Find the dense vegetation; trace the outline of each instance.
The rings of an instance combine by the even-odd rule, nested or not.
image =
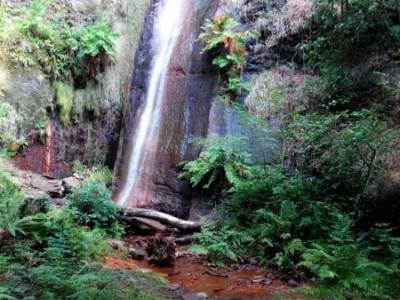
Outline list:
[[[214,18],[213,20],[206,20],[205,24],[202,28],[202,33],[200,34],[200,38],[204,43],[204,52],[212,51],[214,56],[212,63],[219,68],[225,81],[223,91],[228,96],[236,96],[236,94],[248,88],[245,82],[240,77],[240,72],[245,63],[246,42],[249,38],[257,38],[258,34],[255,30],[241,31],[236,30],[240,24],[237,20],[226,15],[222,15]]]
[[[295,52],[290,58],[291,67],[313,75],[304,88],[315,91],[306,110],[296,111],[287,116],[281,134],[284,152],[279,158],[267,164],[257,154],[228,143],[207,143],[207,148],[198,159],[185,165],[185,171],[193,186],[221,200],[217,208],[219,218],[206,222],[206,230],[197,235],[197,245],[192,249],[207,254],[219,264],[227,260],[246,260],[254,256],[262,264],[278,268],[296,280],[318,279],[319,285],[303,289],[306,293],[326,299],[398,299],[400,276],[400,230],[398,203],[389,197],[385,198],[383,185],[390,181],[388,171],[394,152],[398,150],[399,129],[393,111],[399,96],[398,84],[388,71],[390,60],[372,58],[391,56],[400,47],[400,21],[398,15],[399,1],[360,0],[336,2],[318,1],[315,14],[305,26]],[[217,18],[213,25],[209,22],[204,29],[205,49],[209,50],[217,37],[209,34],[209,29],[218,25]],[[220,61],[220,56],[215,56],[215,63]]]
[[[391,166],[398,156],[400,132],[398,121],[400,87],[392,63],[400,57],[400,4],[398,0],[317,0],[312,18],[304,23],[301,30],[277,39],[276,49],[294,41],[296,45],[279,59],[293,71],[308,75],[302,90],[311,95],[304,107],[295,107],[285,116],[279,138],[282,150],[277,157],[266,157],[264,149],[271,140],[264,120],[240,111],[251,133],[244,137],[228,137],[203,140],[204,150],[196,160],[185,163],[184,174],[195,189],[217,200],[216,213],[204,221],[204,230],[195,236],[196,242],[192,250],[205,254],[216,264],[223,265],[232,262],[254,262],[279,270],[282,277],[306,285],[299,291],[318,299],[398,299],[400,295],[400,211],[398,199],[388,195],[397,188],[391,176]],[[86,178],[82,186],[68,195],[68,207],[52,208],[47,199],[26,200],[16,185],[0,171],[0,299],[150,299],[149,295],[138,292],[137,275],[126,272],[108,270],[101,264],[110,251],[106,239],[120,236],[124,232],[118,221],[119,210],[110,199],[111,171],[98,167],[90,171],[76,163]],[[66,126],[70,123],[75,89],[96,83],[99,77],[112,63],[116,36],[107,21],[101,18],[86,20],[81,24],[67,21],[58,2],[34,0],[27,5],[0,6],[0,57],[9,69],[32,68],[43,72],[52,85],[55,106],[62,124]],[[240,97],[250,88],[241,76],[246,64],[247,42],[261,37],[255,30],[243,30],[240,20],[224,15],[205,22],[200,39],[220,74],[222,89],[218,92],[229,99],[232,106],[239,107]],[[13,137],[6,123],[14,111],[10,104],[0,102],[0,146],[7,146],[7,153],[16,151],[27,141]],[[43,137],[48,118],[45,108],[39,108],[38,118],[26,124],[27,128],[35,127]],[[266,88],[273,98],[283,97],[269,82]]]
[[[116,35],[109,27],[106,20],[96,20],[83,26],[74,26],[67,23],[61,12],[61,7],[57,7],[57,2],[50,8],[49,1],[35,0],[27,6],[22,5],[14,7],[1,6],[0,27],[1,37],[1,53],[3,60],[15,67],[39,67],[53,80],[75,80],[75,84],[80,85],[93,78],[102,71],[113,54],[113,46]]]
[[[23,196],[19,190],[4,174],[0,172],[0,299],[139,299],[154,299],[150,296],[137,290],[138,275],[128,272],[108,270],[101,265],[102,258],[110,254],[110,249],[106,242],[107,238],[121,234],[121,228],[116,220],[118,211],[109,198],[109,193],[103,182],[104,177],[98,176],[105,173],[94,170],[80,189],[75,190],[70,196],[69,206],[65,208],[50,208],[47,199],[24,200]]]
[[[29,130],[36,127],[42,137],[48,120],[47,110],[57,111],[62,124],[66,126],[70,123],[74,110],[74,95],[75,90],[97,85],[101,76],[112,63],[115,52],[114,46],[117,35],[110,26],[109,22],[100,15],[94,14],[86,19],[78,22],[69,15],[67,9],[62,1],[34,0],[27,3],[1,2],[0,7],[0,145],[3,152],[7,150],[11,155],[28,144],[26,136]],[[53,90],[53,99],[47,102],[46,96],[38,92],[37,99],[31,99],[46,107],[35,107],[28,113],[24,113],[17,103],[13,103],[4,92],[10,89],[9,82],[12,78],[18,78],[19,74],[29,74],[49,83]]]

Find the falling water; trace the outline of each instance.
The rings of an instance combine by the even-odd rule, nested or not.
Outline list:
[[[161,110],[164,97],[164,93],[168,68],[176,43],[182,28],[184,13],[184,4],[186,0],[163,0],[159,5],[153,31],[153,44],[152,48],[154,56],[152,62],[148,88],[146,92],[146,99],[137,122],[135,132],[133,138],[133,146],[128,159],[129,163],[128,170],[116,199],[119,206],[138,206],[146,202],[147,193],[146,182],[139,181],[146,181],[149,177],[149,169],[153,161],[159,136],[159,127]]]

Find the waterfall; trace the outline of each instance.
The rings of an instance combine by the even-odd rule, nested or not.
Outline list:
[[[152,49],[153,57],[148,85],[146,92],[145,102],[138,112],[139,113],[135,127],[135,131],[132,137],[133,139],[132,148],[127,159],[128,169],[127,173],[122,180],[122,184],[116,198],[117,203],[121,206],[139,206],[146,202],[146,198],[149,197],[149,189],[146,182],[152,174],[152,163],[155,157],[157,145],[159,138],[159,129],[162,104],[164,99],[166,79],[168,71],[168,67],[179,36],[181,31],[184,18],[184,4],[186,0],[162,0],[159,4],[156,14],[153,31]]]

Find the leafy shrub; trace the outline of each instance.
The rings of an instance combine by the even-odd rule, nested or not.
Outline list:
[[[106,20],[103,19],[95,21],[93,24],[76,29],[74,33],[79,42],[78,47],[77,57],[81,59],[82,58],[87,55],[88,56],[95,57],[102,53],[110,56],[114,56],[114,44],[117,34],[111,30],[109,24]]]
[[[239,22],[233,18],[226,15],[216,17],[212,20],[207,19],[204,24],[200,38],[204,42],[203,52],[211,52],[213,56],[212,63],[228,75],[226,82],[225,92],[232,95],[235,95],[243,90],[247,90],[248,88],[246,84],[241,80],[239,75],[241,70],[245,63],[246,41],[249,39],[258,37],[258,32],[253,30],[241,31],[238,30]]]
[[[105,184],[91,181],[87,181],[83,183],[82,187],[76,190],[71,194],[69,196],[69,207],[72,211],[73,217],[78,224],[88,226],[92,228],[96,227],[110,230],[116,223],[118,218],[118,208],[115,206],[110,197],[110,193]]]
[[[360,249],[354,243],[340,245],[325,245],[315,244],[302,255],[302,261],[299,265],[307,268],[319,277],[320,282],[318,288],[308,288],[309,294],[323,298],[346,299],[393,299],[397,298],[399,290],[397,284],[398,277],[394,276],[396,270],[382,262],[370,260],[369,256],[368,249]]]
[[[318,285],[307,288],[311,295],[325,299],[397,299],[399,295],[399,251],[398,224],[386,218],[387,224],[376,224],[376,219],[368,220],[368,204],[373,198],[372,192],[387,168],[385,160],[395,151],[399,132],[396,121],[385,117],[395,115],[390,111],[398,99],[398,90],[395,77],[381,72],[387,68],[386,60],[375,58],[390,56],[399,48],[399,34],[398,1],[342,1],[340,7],[336,2],[321,0],[316,5],[316,12],[303,31],[302,39],[293,58],[305,71],[311,71],[315,79],[306,83],[315,86],[317,92],[303,113],[295,113],[285,120],[285,129],[282,133],[284,155],[279,160],[266,163],[248,155],[249,149],[235,149],[212,145],[195,160],[186,164],[184,170],[192,185],[210,190],[215,194],[216,186],[221,202],[216,209],[220,215],[218,223],[197,235],[196,249],[220,259],[227,256],[231,259],[257,257],[260,263],[276,267],[298,280],[315,276],[319,281]],[[205,45],[204,49],[213,56],[213,63],[223,71],[226,93],[231,94],[241,82],[237,78],[244,63],[243,57],[245,38],[236,45],[234,37],[237,23],[226,17],[206,22],[201,37]]]
[[[7,234],[16,235],[21,229],[19,226],[19,207],[23,200],[23,196],[15,184],[10,181],[10,180],[4,173],[0,172],[0,241],[3,234],[5,237]]]
[[[203,51],[209,51],[216,50],[217,56],[213,59],[213,63],[222,69],[227,67],[237,69],[241,68],[245,63],[245,43],[247,39],[258,37],[257,31],[245,31],[241,32],[237,29],[240,24],[236,19],[223,15],[215,17],[213,20],[206,20],[201,33],[200,38],[205,44]]]
[[[354,103],[365,104],[365,99],[373,95],[378,97],[382,93],[378,89],[377,83],[372,74],[380,69],[379,64],[373,64],[365,63],[365,58],[374,53],[381,53],[388,50],[398,48],[400,39],[400,26],[397,16],[398,1],[382,1],[378,0],[368,1],[363,0],[349,1],[343,1],[341,11],[329,1],[321,0],[314,17],[307,26],[306,31],[310,33],[303,43],[298,45],[298,57],[305,66],[316,70],[321,79],[316,82],[319,92],[317,99],[319,104],[329,105],[335,109],[354,106]],[[357,62],[363,65],[363,68],[355,68]],[[347,103],[342,103],[344,98]]]
[[[13,22],[1,22],[2,44],[2,53],[4,60],[12,63],[16,66],[28,66],[39,67],[54,80],[63,81],[70,81],[74,78],[75,84],[80,86],[95,78],[98,73],[104,72],[106,67],[111,63],[111,59],[114,53],[114,43],[117,35],[111,29],[107,21],[100,19],[88,24],[84,24],[80,27],[74,27],[56,15],[48,13],[49,8],[48,1],[34,0],[27,6],[22,5],[10,10],[6,10],[5,15]],[[85,76],[84,83],[82,77],[83,73]],[[90,68],[89,73],[86,68]]]
[[[296,114],[288,125],[285,136],[289,164],[294,168],[300,168],[309,175],[319,178],[323,183],[324,193],[328,195],[345,210],[350,211],[358,218],[362,217],[361,202],[366,199],[377,178],[383,174],[385,167],[384,159],[386,155],[396,150],[395,146],[391,146],[398,135],[398,128],[390,128],[387,123],[379,118],[377,114],[368,110],[362,110],[353,113],[345,112],[326,114],[311,113],[303,116]]]
[[[207,255],[211,258],[213,262],[219,265],[224,265],[224,261],[226,258],[233,261],[241,261],[245,248],[255,242],[252,236],[250,236],[245,232],[238,231],[233,228],[231,229],[225,225],[221,227],[210,224],[204,224],[201,232],[195,234],[196,245],[191,246],[190,250],[199,254]]]
[[[24,217],[41,213],[46,213],[50,210],[50,206],[48,198],[44,197],[40,197],[38,198],[33,198],[35,199],[30,198],[26,198],[20,206],[19,208],[20,216]]]
[[[105,184],[108,187],[110,187],[112,183],[113,179],[113,174],[111,170],[107,167],[103,166],[95,166],[89,171],[87,179],[88,181],[92,181]]]
[[[78,173],[87,181],[92,181],[97,183],[104,184],[108,187],[111,187],[113,179],[113,173],[108,167],[100,165],[97,165],[90,168],[82,164],[80,161],[77,160],[73,162],[73,170]]]
[[[223,199],[217,210],[220,215],[219,221],[211,227],[206,225],[203,232],[196,235],[196,245],[191,248],[198,252],[209,255],[218,263],[227,259],[234,260],[257,257],[259,262],[265,265],[274,266],[287,273],[291,274],[290,278],[302,279],[314,275],[321,281],[315,289],[308,286],[307,291],[312,295],[337,299],[350,295],[356,299],[395,299],[399,292],[395,283],[399,275],[399,266],[397,241],[392,230],[383,231],[369,230],[362,232],[357,232],[354,223],[360,214],[360,208],[351,196],[332,192],[330,179],[343,180],[336,166],[341,166],[341,172],[363,172],[369,176],[377,176],[379,167],[374,163],[374,172],[359,166],[369,162],[356,155],[371,155],[371,152],[352,152],[354,143],[366,151],[374,149],[383,154],[392,149],[386,148],[394,133],[369,113],[363,112],[348,117],[352,120],[337,126],[337,136],[330,126],[339,124],[336,118],[321,118],[321,122],[292,136],[298,138],[319,137],[303,148],[298,142],[292,144],[308,151],[316,151],[320,145],[322,155],[332,155],[332,158],[326,158],[326,163],[333,161],[335,165],[327,168],[333,174],[322,176],[316,172],[310,172],[308,168],[322,165],[319,155],[311,155],[300,168],[303,172],[286,170],[278,164],[274,166],[261,165],[248,154],[240,153],[231,148],[231,153],[221,146],[211,147],[203,152],[198,159],[186,164],[186,175],[190,177],[193,185],[209,189],[211,184],[223,190],[221,194]],[[362,180],[353,197],[363,195],[365,180],[364,176],[346,175],[346,179],[350,178]],[[291,149],[298,159],[303,158],[300,154]],[[324,272],[331,274],[331,278],[324,277]],[[325,139],[323,143],[317,142],[319,138]],[[329,154],[331,146],[334,154]],[[332,147],[329,143],[338,144]],[[390,253],[386,249],[393,249]]]
[[[138,290],[138,280],[135,275],[129,272],[114,272],[106,269],[96,262],[109,255],[109,248],[107,242],[108,234],[103,230],[98,228],[92,229],[78,225],[75,221],[76,214],[75,207],[54,209],[48,212],[25,216],[18,214],[24,207],[19,208],[23,198],[19,190],[4,174],[0,172],[0,299],[107,299],[153,299],[153,297]],[[94,195],[99,202],[109,201],[107,190],[104,185],[97,186],[99,193],[94,193],[97,183],[90,181],[83,188],[84,192],[77,193],[81,196]],[[116,210],[113,206],[109,211],[102,208],[101,212],[112,217]],[[105,219],[100,219],[95,215],[96,224],[105,225]]]

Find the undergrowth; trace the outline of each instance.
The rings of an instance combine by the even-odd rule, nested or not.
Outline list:
[[[391,199],[389,195],[379,195],[382,181],[390,185],[390,162],[398,151],[399,128],[397,120],[398,92],[396,77],[390,71],[391,63],[395,60],[400,41],[400,20],[398,16],[399,1],[361,0],[325,1],[315,1],[315,11],[301,31],[301,35],[292,34],[289,38],[298,40],[299,44],[288,59],[295,70],[314,75],[304,86],[313,90],[310,101],[303,109],[287,114],[281,134],[283,154],[272,162],[263,162],[255,158],[254,153],[227,144],[209,143],[198,159],[185,164],[184,173],[194,187],[209,195],[218,195],[217,219],[206,222],[205,229],[196,235],[197,244],[192,248],[219,262],[244,261],[255,258],[263,265],[278,268],[287,278],[301,281],[316,277],[317,283],[303,288],[302,292],[318,299],[399,299],[400,259],[399,255],[400,245],[397,197]],[[214,64],[224,68],[231,66],[239,68],[243,63],[243,46],[236,53],[235,34],[230,31],[236,26],[228,17],[207,22],[202,37],[208,51],[213,49]],[[232,48],[236,57],[228,57]]]
[[[259,34],[254,30],[248,30],[242,31],[238,29],[240,24],[236,19],[226,15],[216,16],[213,20],[207,19],[202,29],[202,33],[200,35],[200,39],[204,43],[203,52],[207,52],[211,53],[212,59],[212,64],[218,67],[224,77],[225,85],[223,91],[224,93],[233,97],[242,91],[247,91],[249,87],[246,82],[240,79],[241,71],[246,62],[245,58],[246,50],[246,40],[257,38]]]
[[[77,26],[71,25],[61,10],[50,9],[50,1],[36,0],[27,5],[19,5],[12,8],[1,5],[0,34],[2,38],[0,45],[1,59],[13,68],[24,67],[30,67],[39,68],[53,80],[64,81],[75,81],[75,84],[80,86],[87,83],[86,81],[94,79],[99,72],[104,72],[105,68],[111,63],[114,52],[114,43],[117,36],[112,30],[106,20],[100,19]]]
[[[87,219],[77,218],[78,211],[83,215],[88,212],[78,205],[73,205],[68,208],[61,208],[41,209],[44,200],[33,201],[30,205],[39,205],[35,213],[29,214],[21,213],[27,211],[27,207],[23,205],[23,196],[19,190],[4,174],[0,172],[0,299],[7,299],[135,299],[156,299],[151,295],[141,292],[138,288],[139,276],[127,271],[114,271],[104,268],[101,264],[104,257],[111,253],[106,241],[110,237],[109,232],[112,227],[106,227],[105,219],[96,216],[101,216],[102,206],[116,211],[111,201],[107,198],[96,204],[97,215],[86,216],[97,222],[86,223]],[[86,185],[75,192],[72,197],[77,201],[84,201]],[[112,214],[107,211],[106,218],[111,221]],[[79,225],[83,223],[91,228]],[[94,198],[93,203],[99,199]]]

